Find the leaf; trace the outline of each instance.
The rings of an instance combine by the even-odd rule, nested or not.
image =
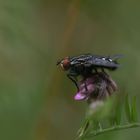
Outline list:
[[[137,96],[133,97],[131,105],[131,119],[133,122],[137,122],[138,120],[137,116],[136,103],[136,97]]]
[[[93,127],[95,131],[101,131],[103,129],[102,126],[101,122],[97,121],[94,121],[93,123]]]
[[[130,106],[128,94],[126,95],[125,104],[125,111],[128,122],[131,122],[131,106]]]
[[[120,125],[121,121],[121,117],[122,109],[122,105],[120,104],[119,103],[116,107],[116,114],[115,121],[116,125]]]
[[[130,104],[129,99],[128,95],[127,95],[124,102],[123,103],[124,99],[122,100],[116,100],[116,104],[115,101],[111,100],[111,102],[106,102],[103,107],[100,108],[97,112],[92,115],[88,116],[88,113],[87,115],[87,119],[86,117],[85,121],[80,130],[79,136],[80,140],[86,140],[90,139],[95,136],[105,133],[113,131],[115,131],[132,128],[139,127],[140,127],[140,125],[137,121],[137,117],[136,102],[136,97],[133,97]],[[121,123],[122,111],[123,106],[125,106],[125,112],[127,119],[130,122],[126,124],[125,122]],[[101,127],[104,126],[104,122],[107,118],[108,119],[110,123],[110,126],[106,128],[107,127]],[[102,116],[103,114],[103,117],[99,117]],[[110,107],[113,106],[113,108]]]
[[[85,133],[88,128],[89,124],[89,120],[87,118],[83,123],[80,129],[79,129],[77,133],[78,135],[78,137],[82,137]]]
[[[95,136],[103,134],[108,132],[117,131],[121,131],[121,130],[133,128],[140,127],[140,124],[138,123],[130,123],[132,124],[122,125],[121,125],[113,127],[106,128],[101,130],[102,131],[97,131],[96,134],[93,130],[93,132],[91,131],[90,133],[83,137],[83,140],[87,139],[86,140],[93,138]]]
[[[115,122],[115,117],[113,116],[109,118],[108,119],[110,126],[114,126]]]

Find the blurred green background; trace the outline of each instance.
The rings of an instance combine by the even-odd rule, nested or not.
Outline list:
[[[117,71],[111,74],[118,84],[120,88],[120,91],[123,95],[123,92],[137,96],[138,106],[140,105],[140,93],[139,95],[140,87],[140,73],[140,1],[136,0],[72,0],[8,0],[0,0],[0,84],[0,140],[74,140],[77,132],[84,117],[86,108],[87,107],[85,102],[77,102],[72,99],[76,91],[76,90],[72,83],[66,77],[64,73],[56,65],[56,61],[66,56],[76,55],[84,53],[90,53],[103,55],[120,54],[124,54],[125,57],[120,61],[123,66]],[[129,140],[133,139],[140,140],[139,128],[135,128],[137,129],[126,130],[119,132],[113,132],[96,137],[93,139],[100,140],[104,139],[111,140]]]

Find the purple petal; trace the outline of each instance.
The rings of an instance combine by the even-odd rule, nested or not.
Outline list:
[[[86,97],[86,95],[82,94],[80,93],[82,92],[78,92],[74,97],[75,100],[84,100]]]
[[[82,100],[87,99],[92,92],[94,92],[95,88],[94,90],[94,85],[91,85],[91,84],[87,86],[87,90],[88,89],[86,92],[85,86],[80,85],[83,87],[79,89],[81,90],[77,93],[76,94],[74,97],[75,100]]]

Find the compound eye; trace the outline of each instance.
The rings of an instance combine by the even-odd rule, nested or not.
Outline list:
[[[61,63],[61,66],[63,70],[68,70],[70,67],[70,62],[68,58],[64,59]]]

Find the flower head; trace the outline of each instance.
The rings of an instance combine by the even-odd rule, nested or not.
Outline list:
[[[76,100],[89,100],[87,101],[96,100],[103,100],[108,97],[112,95],[117,89],[117,85],[116,84],[108,74],[104,72],[97,72],[99,73],[94,73],[91,75],[85,78],[79,82],[78,87],[79,85],[79,90],[76,94],[74,98]]]

